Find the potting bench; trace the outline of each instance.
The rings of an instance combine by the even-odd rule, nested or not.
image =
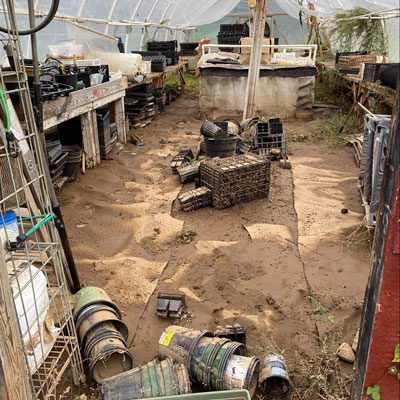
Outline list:
[[[118,138],[118,142],[116,147],[117,151],[121,149],[126,142],[126,132],[124,102],[125,91],[128,86],[126,76],[119,79],[114,80],[90,87],[70,93],[69,96],[59,98],[55,100],[51,100],[43,102],[43,129],[46,130],[71,119],[80,116],[82,131],[84,156],[86,161],[86,167],[91,168],[100,163],[100,150],[97,125],[96,109],[104,106],[110,104],[110,121],[116,123],[116,133]]]

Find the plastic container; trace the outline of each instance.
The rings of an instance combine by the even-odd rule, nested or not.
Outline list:
[[[154,360],[143,366],[140,366],[131,370],[103,381],[102,388],[102,392],[105,400],[124,400],[139,399],[153,397],[161,397],[175,395],[185,395],[191,392],[190,383],[187,370],[182,364],[174,364],[171,359],[162,361]]]
[[[74,91],[77,90],[78,84],[78,75],[74,74],[58,74],[60,75],[55,75],[55,81],[59,83],[65,84],[71,86],[72,86]]]
[[[212,138],[205,137],[206,149],[206,153],[207,157],[211,157],[212,158],[217,157],[224,158],[234,156],[236,152],[237,140],[237,136],[227,136],[229,137],[216,139]]]
[[[52,343],[44,339],[44,323],[49,307],[49,298],[47,288],[47,280],[44,273],[34,266],[30,265],[31,266],[22,268],[10,274],[10,281],[20,328],[27,358],[28,365],[32,375],[42,363],[52,348]],[[53,328],[53,321],[51,325]]]
[[[103,81],[103,75],[99,73],[95,73],[90,75],[90,86],[93,86],[101,84]]]
[[[101,60],[102,64],[106,64],[109,66],[109,70],[114,72],[117,71],[121,71],[123,75],[127,76],[128,81],[135,81],[135,79],[139,73],[141,66],[142,60],[142,56],[138,54],[121,53],[105,52],[99,52],[95,54]]]
[[[67,43],[63,44],[55,45],[49,45],[50,55],[55,58],[71,58],[75,56],[79,56],[83,55],[83,45],[78,45]]]
[[[3,248],[7,241],[16,241],[16,238],[19,234],[19,230],[16,213],[12,210],[6,212],[1,214],[0,219],[0,235],[1,241]]]

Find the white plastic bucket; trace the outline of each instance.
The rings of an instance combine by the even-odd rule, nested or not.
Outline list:
[[[45,339],[44,330],[44,324],[49,308],[49,298],[47,288],[47,280],[44,273],[34,266],[30,265],[29,267],[24,266],[11,274],[10,279],[12,292],[14,296],[14,301],[18,318],[28,364],[30,370],[32,374],[36,372],[52,348],[53,342]],[[51,334],[54,334],[54,324],[51,319]]]

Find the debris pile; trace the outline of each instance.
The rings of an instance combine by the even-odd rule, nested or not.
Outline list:
[[[163,331],[159,340],[158,357],[144,365],[133,368],[133,359],[126,347],[128,336],[128,329],[121,319],[121,312],[104,290],[96,287],[87,287],[80,290],[77,295],[77,300],[74,310],[74,317],[82,353],[88,362],[90,379],[100,385],[105,400],[126,400],[191,394],[191,383],[197,384],[207,391],[246,390],[253,396],[258,385],[264,394],[282,397],[288,396],[292,388],[288,377],[284,360],[280,357],[269,355],[265,359],[260,376],[260,358],[248,354],[246,328],[237,324],[232,326],[218,326],[214,333],[207,330],[200,331],[172,324]],[[180,293],[160,293],[157,297],[157,316],[161,318],[186,318],[183,312],[186,306],[185,295]]]
[[[205,187],[199,187],[199,188],[183,193],[179,195],[178,200],[181,206],[184,211],[193,211],[200,208],[205,207],[212,204],[212,191]]]

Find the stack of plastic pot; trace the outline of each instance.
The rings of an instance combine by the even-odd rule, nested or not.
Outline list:
[[[185,366],[181,364],[174,364],[172,360],[169,358],[162,361],[154,360],[143,366],[138,367],[111,378],[104,380],[102,384],[102,392],[105,400],[126,400],[181,395],[187,394],[191,392],[191,387],[188,372]]]
[[[77,301],[74,310],[74,315],[75,323],[81,349],[85,359],[89,360],[89,372],[91,379],[100,384],[105,379],[129,370],[133,367],[133,362],[132,357],[127,349],[128,329],[126,325],[122,322],[120,310],[111,300],[107,294],[103,289],[95,287],[87,287],[80,290],[77,294]]]
[[[199,384],[207,390],[212,391],[239,389],[246,389],[253,395],[257,385],[259,373],[259,359],[255,357],[247,357],[247,349],[244,344],[230,341],[229,339],[213,337],[212,333],[208,331],[197,331],[178,326],[171,326],[165,329],[159,340],[159,353],[161,357],[170,357],[175,361],[183,364],[188,368],[190,377],[193,382]]]

